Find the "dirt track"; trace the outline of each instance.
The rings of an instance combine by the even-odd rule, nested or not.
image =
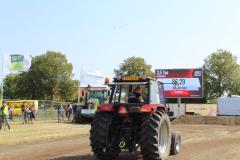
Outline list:
[[[180,155],[170,157],[169,160],[231,160],[240,160],[240,126],[231,126],[209,125],[174,125],[173,128],[181,132],[183,140],[182,149]],[[0,146],[0,159],[23,160],[41,159],[64,160],[92,160],[96,159],[91,155],[89,144],[88,136],[78,137],[80,138],[61,140],[49,142],[43,142],[35,144],[22,145],[12,146],[5,146],[7,147]],[[129,155],[124,154],[120,156],[119,160],[123,160],[129,159]]]

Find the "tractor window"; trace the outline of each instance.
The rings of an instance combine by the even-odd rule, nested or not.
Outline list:
[[[109,97],[108,92],[107,94],[107,90],[99,90],[95,91],[91,91],[90,94],[89,99],[98,99],[100,104],[103,103],[108,103]]]
[[[164,89],[163,84],[159,83],[158,86],[159,87],[159,91],[160,103],[163,104],[165,103],[164,94]]]
[[[119,85],[118,86],[117,85],[115,89],[114,100],[113,98],[114,102],[115,103],[127,103],[128,97],[129,86],[125,85]]]
[[[96,100],[96,99],[100,102],[98,103],[103,103],[103,91],[91,91],[90,94],[89,99],[93,99]]]
[[[149,82],[151,83],[150,87],[151,85],[150,92],[150,103],[153,104],[160,104],[159,89],[158,82],[154,81]]]
[[[127,103],[128,99],[129,90],[129,86],[126,85],[122,85],[121,88],[121,94],[120,99],[120,103]]]
[[[113,103],[130,103],[128,102],[129,98],[129,93],[130,95],[133,91],[135,87],[136,89],[137,85],[116,85],[115,90],[113,96]],[[149,102],[148,101],[148,89],[147,85],[141,85],[142,91],[141,95],[145,103]]]
[[[120,86],[114,86],[113,89],[114,89],[113,94],[113,103],[118,103],[119,101],[120,90]]]
[[[107,91],[104,91],[104,102],[102,103],[108,103],[110,98],[109,94],[109,90],[105,90]]]

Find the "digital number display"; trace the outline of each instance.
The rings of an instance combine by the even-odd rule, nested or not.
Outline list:
[[[185,79],[172,79],[173,86],[174,85],[185,85]]]

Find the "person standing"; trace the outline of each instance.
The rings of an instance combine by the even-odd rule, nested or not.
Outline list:
[[[9,109],[9,120],[13,121],[14,109],[15,108],[11,105]]]
[[[58,123],[65,121],[64,120],[64,109],[62,105],[63,104],[61,104],[57,106],[57,111],[58,119]]]
[[[28,111],[28,124],[31,124],[29,123],[33,124],[33,121],[31,120],[35,119],[35,113],[34,108],[35,107],[31,106]]]
[[[2,126],[4,122],[3,112],[3,108],[1,106],[0,108],[0,130],[2,130]]]
[[[23,124],[28,124],[28,113],[26,103],[24,103],[21,108],[22,112],[23,122]]]
[[[97,110],[100,105],[99,99],[96,98],[95,100],[94,109],[96,109]]]
[[[77,109],[77,104],[75,104],[72,106],[73,114],[73,118],[75,116]]]
[[[73,110],[72,105],[71,103],[68,103],[67,112],[68,112],[67,116],[68,120],[70,120],[72,113]]]
[[[0,108],[0,130],[1,130],[4,123],[5,123],[5,124],[8,128],[10,132],[11,130],[11,129],[8,118],[8,114],[9,110],[8,112],[8,107],[5,101],[3,101],[3,103],[1,107]]]

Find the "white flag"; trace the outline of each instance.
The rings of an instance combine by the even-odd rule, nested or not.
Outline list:
[[[91,85],[93,87],[100,87],[104,85],[104,80],[105,78],[100,72],[96,71],[83,71],[82,69],[81,73],[80,82],[80,86],[83,87],[88,87],[86,86]]]
[[[6,75],[12,73],[17,73],[21,72],[26,71],[31,67],[31,59],[33,59],[29,56],[20,54],[5,54],[3,58],[4,66],[4,75]]]

